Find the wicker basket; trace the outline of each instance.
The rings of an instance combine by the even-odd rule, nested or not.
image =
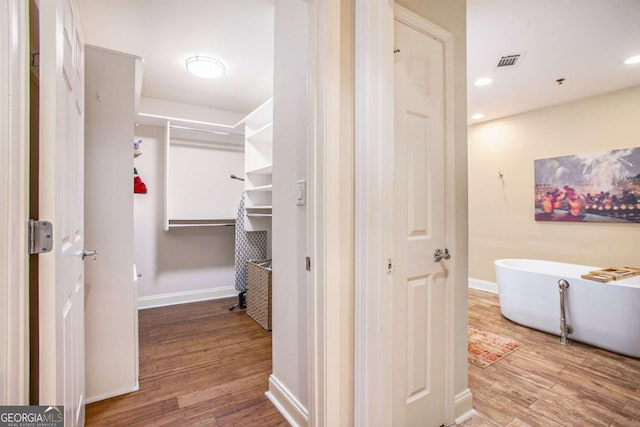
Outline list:
[[[267,330],[272,330],[272,312],[271,308],[272,298],[272,269],[259,265],[270,262],[270,260],[258,261],[250,259],[247,263],[246,298],[247,306],[247,314],[260,325]]]

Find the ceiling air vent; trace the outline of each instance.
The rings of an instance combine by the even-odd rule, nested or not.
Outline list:
[[[497,68],[505,67],[509,67],[516,66],[518,62],[522,55],[520,54],[514,54],[512,55],[502,56],[499,60],[497,64]]]

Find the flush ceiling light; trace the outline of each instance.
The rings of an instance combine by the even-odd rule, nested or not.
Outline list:
[[[624,64],[629,65],[636,64],[640,63],[640,55],[636,55],[626,59],[624,62]]]
[[[494,80],[488,77],[483,77],[478,79],[474,82],[475,87],[476,86],[485,86],[491,84],[493,81]]]
[[[481,113],[476,113],[471,116],[472,121],[473,120],[479,120],[485,117],[485,115]]]
[[[225,74],[226,71],[225,66],[221,61],[213,58],[202,56],[195,56],[187,59],[186,62],[186,67],[189,72],[196,76],[203,78],[208,78],[210,79],[217,78]]]

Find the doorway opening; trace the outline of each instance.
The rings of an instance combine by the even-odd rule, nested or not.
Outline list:
[[[306,341],[297,339],[307,332],[307,295],[305,261],[307,242],[307,213],[303,196],[307,179],[307,139],[311,133],[309,100],[310,4],[301,0],[280,1],[258,0],[229,3],[202,1],[178,8],[173,1],[153,2],[99,2],[79,1],[79,12],[87,45],[138,56],[145,61],[137,118],[130,119],[139,123],[130,140],[117,141],[118,149],[144,186],[138,193],[133,188],[133,215],[127,226],[133,229],[133,260],[128,264],[135,264],[138,308],[167,309],[175,305],[226,297],[237,298],[239,289],[235,286],[235,246],[234,225],[242,192],[251,209],[245,209],[244,219],[252,226],[248,233],[266,233],[265,259],[272,258],[281,286],[273,289],[273,311],[286,310],[287,332],[274,339],[272,352],[295,354],[289,363],[302,380],[294,387],[306,401],[307,356]],[[186,69],[186,59],[205,54],[220,57],[227,70],[219,79],[210,80],[189,76]],[[260,47],[251,51],[255,60],[271,51],[271,65],[244,65],[234,55],[242,52],[249,33],[260,35],[261,21],[271,19],[271,33],[255,40]],[[253,120],[268,99],[273,97],[272,119],[257,127]],[[111,88],[104,84],[104,90],[87,93],[87,112],[92,101],[106,105]],[[271,80],[269,89],[249,98],[251,80]],[[86,244],[99,252],[97,264],[108,256],[107,246]],[[230,83],[235,72],[250,76],[247,84]],[[182,47],[176,47],[191,33],[201,36]],[[88,285],[87,322],[93,314],[89,308],[92,291]],[[174,80],[186,82],[180,89],[173,85]],[[86,167],[85,175],[95,175],[96,171]],[[234,19],[243,19],[244,25],[234,24]],[[87,328],[87,346],[91,332],[90,324]],[[168,77],[173,68],[179,77]],[[229,103],[227,107],[220,103],[225,96]],[[244,182],[232,179],[231,175],[242,177]],[[223,33],[210,33],[218,26]],[[235,87],[233,93],[224,84]],[[92,239],[87,229],[87,242]]]

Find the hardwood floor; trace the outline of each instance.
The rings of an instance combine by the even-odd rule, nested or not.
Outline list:
[[[271,336],[242,311],[228,312],[227,307],[235,298],[144,310],[139,312],[140,346],[140,391],[88,405],[86,426],[285,426],[289,425],[264,395],[271,370]],[[475,408],[480,413],[461,425],[466,427],[487,426],[577,426],[640,426],[640,360],[626,357],[578,343],[568,347],[559,346],[558,337],[514,324],[501,316],[497,295],[469,290],[469,325],[513,338],[525,344],[523,348],[484,369],[469,365],[469,381]]]
[[[524,343],[524,347],[492,365],[484,369],[469,364],[469,382],[475,409],[480,413],[461,425],[466,427],[481,426],[580,426],[640,426],[640,359],[626,357],[579,343],[568,347],[559,345],[559,337],[517,325],[500,315],[498,295],[469,289],[469,325],[474,327],[510,337]],[[640,325],[629,325],[637,330]]]
[[[244,310],[229,312],[226,307],[238,300],[233,298],[143,310],[139,312],[140,374],[140,391],[91,404],[86,407],[86,426],[289,426],[285,420],[264,394],[268,387],[268,377],[271,372],[271,335],[247,316]]]

